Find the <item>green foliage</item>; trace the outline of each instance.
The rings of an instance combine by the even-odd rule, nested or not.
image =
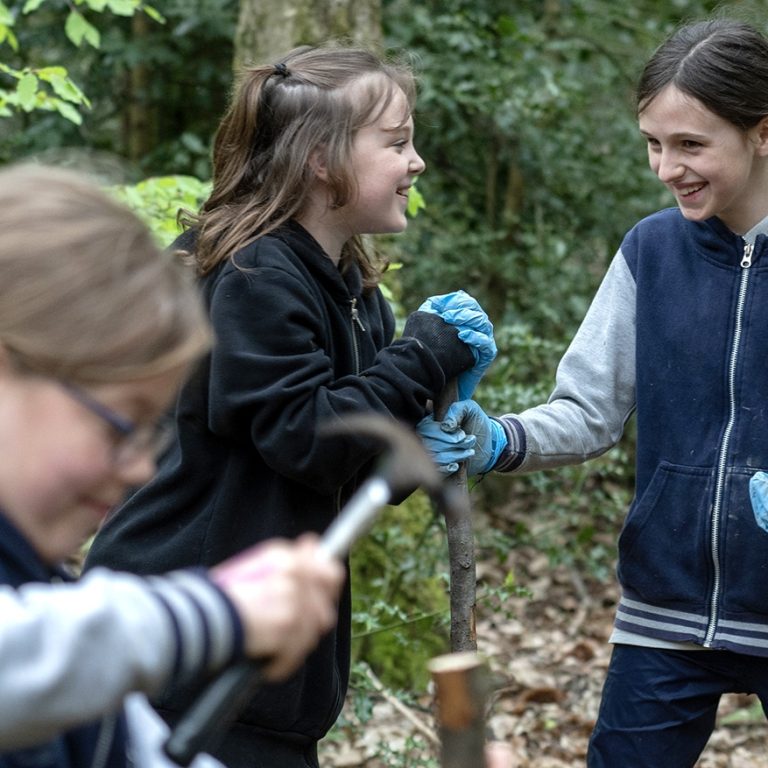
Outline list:
[[[10,90],[0,88],[0,117],[10,117],[12,108],[29,113],[35,110],[56,111],[64,118],[78,125],[83,121],[77,106],[90,107],[90,102],[68,75],[65,67],[55,66],[34,68],[26,67],[20,70],[16,70],[0,62],[0,72],[17,82],[15,88]]]
[[[353,658],[366,660],[387,684],[396,687],[423,688],[427,681],[426,660],[448,650],[447,556],[444,534],[425,495],[418,492],[397,507],[388,507],[369,534],[355,546],[351,559],[353,594]]]
[[[326,738],[329,741],[342,741],[349,738],[349,733],[365,729],[373,716],[373,705],[377,696],[382,694],[382,684],[375,676],[368,664],[364,662],[356,662],[351,667],[349,708],[343,712]],[[388,734],[382,732],[382,737],[375,746],[376,758],[390,768],[412,768],[417,765],[426,768],[437,768],[438,764],[436,759],[428,756],[435,751],[418,736],[407,736],[402,744],[394,745],[387,739]],[[389,697],[398,701],[410,710],[420,708],[417,697],[406,691],[388,692]]]
[[[426,207],[425,201],[419,190],[418,190],[415,185],[409,189],[408,196],[407,212],[409,216],[414,217],[419,214],[417,213]]]
[[[117,185],[111,189],[117,197],[140,216],[150,228],[160,244],[165,247],[180,233],[181,229],[177,222],[177,216],[180,209],[196,212],[210,193],[211,184],[190,176],[170,176],[150,178],[133,185]]]
[[[427,663],[430,658],[450,651],[449,570],[445,521],[434,513],[427,495],[417,492],[397,506],[386,508],[370,533],[354,547],[351,558],[353,593],[353,660],[365,661],[388,687],[415,691],[425,690],[428,680]],[[484,582],[478,585],[476,598],[478,615],[491,613],[506,614],[509,597],[526,595],[525,587],[517,584],[513,573],[507,573],[501,583]],[[486,559],[502,562],[516,539],[498,530],[477,527],[477,546]],[[363,698],[370,694],[370,686],[363,686],[359,692]]]
[[[24,58],[31,52],[20,46],[19,39],[13,28],[16,24],[18,11],[13,11],[0,1],[0,46],[7,44],[22,64],[12,65],[0,62],[0,117],[10,117],[14,111],[29,113],[34,111],[55,112],[75,125],[82,124],[81,108],[90,108],[91,102],[70,76],[68,69],[58,61],[47,65],[32,64]],[[101,33],[88,16],[110,13],[118,16],[131,17],[138,11],[142,11],[155,20],[162,21],[160,14],[153,8],[138,0],[76,0],[70,5],[63,26],[63,32],[72,45],[79,47],[85,44],[97,50],[101,44]],[[20,12],[22,17],[38,11],[51,0],[27,0]]]
[[[759,726],[765,722],[765,714],[761,702],[753,694],[753,699],[749,706],[740,708],[722,717],[719,721],[719,725],[726,726],[737,726],[745,723],[752,725]]]
[[[0,162],[30,156],[63,156],[69,148],[87,148],[120,156],[129,182],[148,176],[185,174],[205,178],[210,175],[209,146],[212,133],[224,108],[232,80],[231,61],[238,0],[164,0],[161,14],[136,0],[90,0],[65,6],[56,0],[46,0],[32,12],[24,14],[21,6],[4,6],[0,0],[0,61],[7,69],[0,71],[0,133]],[[72,94],[58,94],[41,81],[39,90],[50,98],[37,97],[39,106],[29,112],[17,105],[17,80],[26,73],[53,66],[64,67],[69,84],[84,95],[82,101]],[[67,33],[73,31],[80,44],[76,49]],[[91,25],[99,35],[93,35],[83,23]],[[128,17],[129,6],[140,12]]]

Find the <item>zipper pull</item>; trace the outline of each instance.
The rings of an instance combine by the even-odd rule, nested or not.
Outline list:
[[[752,257],[754,249],[754,244],[745,242],[743,254],[742,259],[740,265],[743,268],[749,268],[752,263]]]
[[[352,321],[357,324],[361,331],[365,332],[366,330],[361,321],[359,315],[359,313],[356,306],[357,300],[356,298],[352,298],[350,302],[351,306],[351,313]]]

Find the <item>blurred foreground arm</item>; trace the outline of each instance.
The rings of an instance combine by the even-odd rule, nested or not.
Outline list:
[[[255,547],[210,571],[214,582],[223,588],[238,610],[245,630],[245,653],[253,658],[270,658],[264,673],[267,679],[273,680],[286,677],[297,669],[325,632],[331,629],[336,621],[336,600],[345,576],[343,565],[323,552],[315,535],[305,535],[294,543],[274,541]]]
[[[97,568],[75,584],[29,584],[17,589],[0,587],[0,691],[0,750],[28,746],[119,708],[126,694],[134,690],[154,694],[170,680],[200,677],[222,668],[246,652],[254,656],[275,653],[269,672],[276,676],[290,671],[332,622],[336,595],[344,577],[342,565],[313,555],[316,545],[310,540],[296,543],[266,543],[215,569],[210,578],[204,571],[180,571],[161,577],[143,578]]]

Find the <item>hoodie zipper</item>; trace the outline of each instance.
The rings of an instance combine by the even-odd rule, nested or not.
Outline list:
[[[361,370],[360,349],[358,333],[367,331],[361,321],[357,307],[357,298],[353,297],[349,299],[350,311],[350,325],[352,346],[354,362],[354,369],[355,375],[360,375]],[[342,507],[342,496],[344,486],[337,488],[335,499],[335,511],[337,515]]]
[[[102,719],[97,739],[91,764],[91,768],[105,768],[109,758],[114,739],[118,715],[111,715]]]
[[[743,314],[749,275],[755,244],[745,242],[740,266],[742,270],[736,309],[736,325],[734,331],[728,371],[728,383],[729,415],[720,448],[717,465],[717,471],[710,534],[710,553],[714,569],[714,579],[710,602],[710,616],[704,641],[704,647],[711,647],[718,621],[721,584],[720,549],[720,521],[722,513],[722,503],[730,442],[736,416],[735,381],[738,356],[743,326]]]
[[[361,371],[360,364],[360,354],[358,335],[358,328],[360,332],[365,332],[365,328],[362,323],[359,316],[359,312],[357,308],[357,298],[354,297],[350,299],[350,316],[351,334],[353,350],[355,374],[359,375]]]

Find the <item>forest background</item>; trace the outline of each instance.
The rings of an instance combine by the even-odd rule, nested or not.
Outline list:
[[[0,163],[30,160],[91,170],[147,219],[164,245],[176,234],[175,213],[180,206],[196,208],[209,190],[211,138],[231,91],[234,74],[243,63],[270,61],[291,45],[347,36],[403,57],[416,69],[420,85],[415,123],[417,147],[427,164],[407,234],[375,240],[392,264],[385,285],[400,322],[427,296],[462,288],[479,298],[495,324],[499,355],[475,396],[489,412],[519,411],[548,397],[556,367],[625,231],[642,216],[674,202],[650,172],[634,114],[633,87],[645,58],[678,23],[719,13],[739,16],[768,29],[768,3],[691,0],[514,0],[159,0],[152,6],[133,0],[0,0]],[[584,466],[514,478],[489,476],[472,488],[479,568],[478,617],[497,627],[533,594],[530,569],[521,566],[520,554],[572,574],[585,600],[590,586],[612,584],[616,538],[633,490],[632,422],[620,446]],[[447,558],[443,525],[418,493],[402,505],[390,509],[353,554],[356,667],[348,708],[338,728],[365,727],[381,694],[418,710],[428,683],[425,661],[448,650]],[[413,757],[413,742],[391,752],[382,765],[435,765],[433,756]]]

